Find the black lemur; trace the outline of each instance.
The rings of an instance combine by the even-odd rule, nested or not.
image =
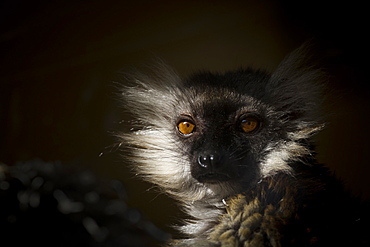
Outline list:
[[[313,63],[307,51],[307,46],[303,46],[286,57],[272,74],[260,70],[240,69],[224,73],[198,72],[181,79],[174,70],[162,63],[157,64],[147,73],[134,73],[129,76],[130,84],[122,89],[124,104],[136,119],[133,131],[120,135],[131,153],[129,158],[143,178],[157,185],[178,200],[190,218],[179,228],[185,238],[171,241],[168,246],[364,246],[369,244],[361,230],[363,219],[357,212],[359,208],[351,202],[341,185],[323,165],[317,163],[311,137],[324,128],[324,118],[320,112],[324,78],[322,70]]]

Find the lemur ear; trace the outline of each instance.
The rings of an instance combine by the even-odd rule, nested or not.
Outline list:
[[[314,51],[313,50],[310,44],[306,43],[294,51],[283,60],[273,74],[266,86],[266,93],[272,102],[269,103],[276,109],[282,112],[291,119],[306,121],[312,121],[316,122],[320,120],[318,119],[322,101],[323,82],[325,81],[325,76],[322,69],[319,66],[317,62],[317,58],[310,53]]]

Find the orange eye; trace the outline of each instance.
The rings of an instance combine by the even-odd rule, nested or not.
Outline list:
[[[246,117],[241,120],[241,128],[245,133],[249,133],[257,129],[259,125],[259,120],[255,119],[257,118],[250,117]]]
[[[185,121],[181,122],[177,125],[178,129],[179,132],[184,135],[188,135],[192,134],[195,128],[195,124],[191,123],[191,122],[190,122]]]

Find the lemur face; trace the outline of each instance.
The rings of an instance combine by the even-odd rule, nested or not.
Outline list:
[[[196,90],[195,100],[197,103],[182,111],[183,113],[179,115],[174,123],[180,149],[188,163],[191,176],[199,182],[214,184],[222,182],[235,181],[243,181],[244,183],[254,181],[260,176],[259,164],[266,147],[265,135],[268,131],[270,123],[266,118],[266,109],[250,97],[239,95],[234,92],[229,92],[226,88],[220,89],[206,89],[200,94],[199,89],[192,88],[189,90]]]
[[[252,175],[257,175],[258,171],[258,165],[259,153],[263,152],[263,145],[256,144],[256,140],[261,134],[260,132],[263,125],[261,116],[255,112],[247,112],[240,114],[225,112],[221,109],[218,109],[219,113],[214,116],[199,116],[198,114],[182,115],[178,118],[178,123],[176,126],[177,132],[180,138],[179,142],[183,143],[185,149],[188,157],[191,174],[195,179],[202,183],[216,183],[226,181],[243,179],[248,181]]]

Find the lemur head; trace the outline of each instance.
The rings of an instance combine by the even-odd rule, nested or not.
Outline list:
[[[172,69],[160,63],[151,72],[143,74],[139,73],[131,77],[132,85],[124,88],[123,93],[125,105],[133,114],[137,121],[136,131],[121,135],[132,151],[132,159],[138,171],[145,179],[158,185],[183,201],[210,200],[219,200],[251,188],[262,179],[281,172],[294,175],[294,168],[289,164],[303,159],[310,154],[308,139],[322,127],[317,112],[320,86],[317,82],[321,77],[320,71],[305,65],[307,59],[302,58],[302,49],[293,53],[284,60],[273,74],[249,69],[241,69],[221,74],[206,72],[196,73],[185,79],[181,79]]]

